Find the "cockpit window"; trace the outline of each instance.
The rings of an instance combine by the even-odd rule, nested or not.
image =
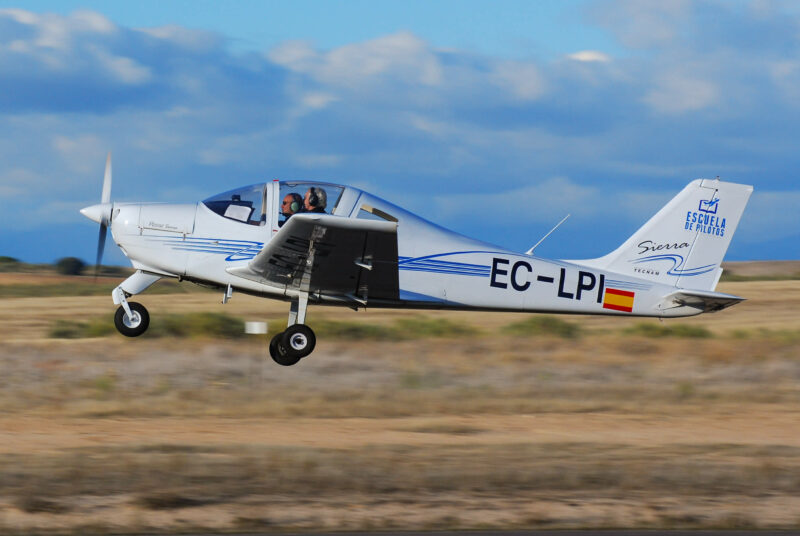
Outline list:
[[[236,189],[214,196],[203,201],[208,208],[223,217],[252,225],[265,225],[266,215],[264,200],[264,184],[257,184]]]
[[[345,187],[323,183],[295,182],[280,182],[280,194],[279,225],[281,225],[293,215],[297,213],[322,213],[333,214]]]

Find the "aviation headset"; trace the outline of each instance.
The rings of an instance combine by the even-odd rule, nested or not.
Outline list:
[[[298,194],[292,192],[292,201],[290,205],[290,210],[294,213],[299,212],[302,206],[302,197]]]
[[[315,187],[310,187],[309,204],[309,205],[313,207],[317,207],[319,202],[319,198],[317,194],[316,189]]]

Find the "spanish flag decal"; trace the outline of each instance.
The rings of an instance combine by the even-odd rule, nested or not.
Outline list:
[[[635,293],[611,288],[606,288],[603,303],[603,308],[619,311],[628,312],[632,313]]]

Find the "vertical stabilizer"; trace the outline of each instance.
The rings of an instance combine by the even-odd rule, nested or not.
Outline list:
[[[631,237],[613,252],[603,257],[586,261],[575,261],[582,264],[682,288],[704,290],[714,290],[721,274],[721,263],[752,191],[752,186],[699,178],[689,184]]]

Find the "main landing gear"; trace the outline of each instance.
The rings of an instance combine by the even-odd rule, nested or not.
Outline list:
[[[273,336],[269,345],[269,351],[272,358],[276,363],[285,366],[290,366],[294,365],[313,351],[316,343],[316,337],[311,328],[304,324],[308,298],[307,294],[302,294],[296,299],[292,301],[287,329]]]
[[[277,334],[271,339],[269,346],[270,355],[276,363],[285,366],[290,366],[295,364],[312,352],[316,343],[316,338],[312,330],[307,325],[301,324],[295,324],[290,326],[284,331]]]
[[[287,329],[273,336],[269,344],[269,353],[274,361],[283,366],[294,365],[312,353],[316,344],[316,336],[310,327],[304,324],[308,301],[308,293],[301,292],[292,299]],[[112,291],[112,297],[115,304],[119,305],[114,320],[117,329],[123,336],[136,337],[144,333],[149,328],[150,318],[147,309],[139,302],[129,302],[128,298],[143,291],[158,280],[161,276],[139,270]],[[228,287],[223,303],[230,298],[232,288]]]

